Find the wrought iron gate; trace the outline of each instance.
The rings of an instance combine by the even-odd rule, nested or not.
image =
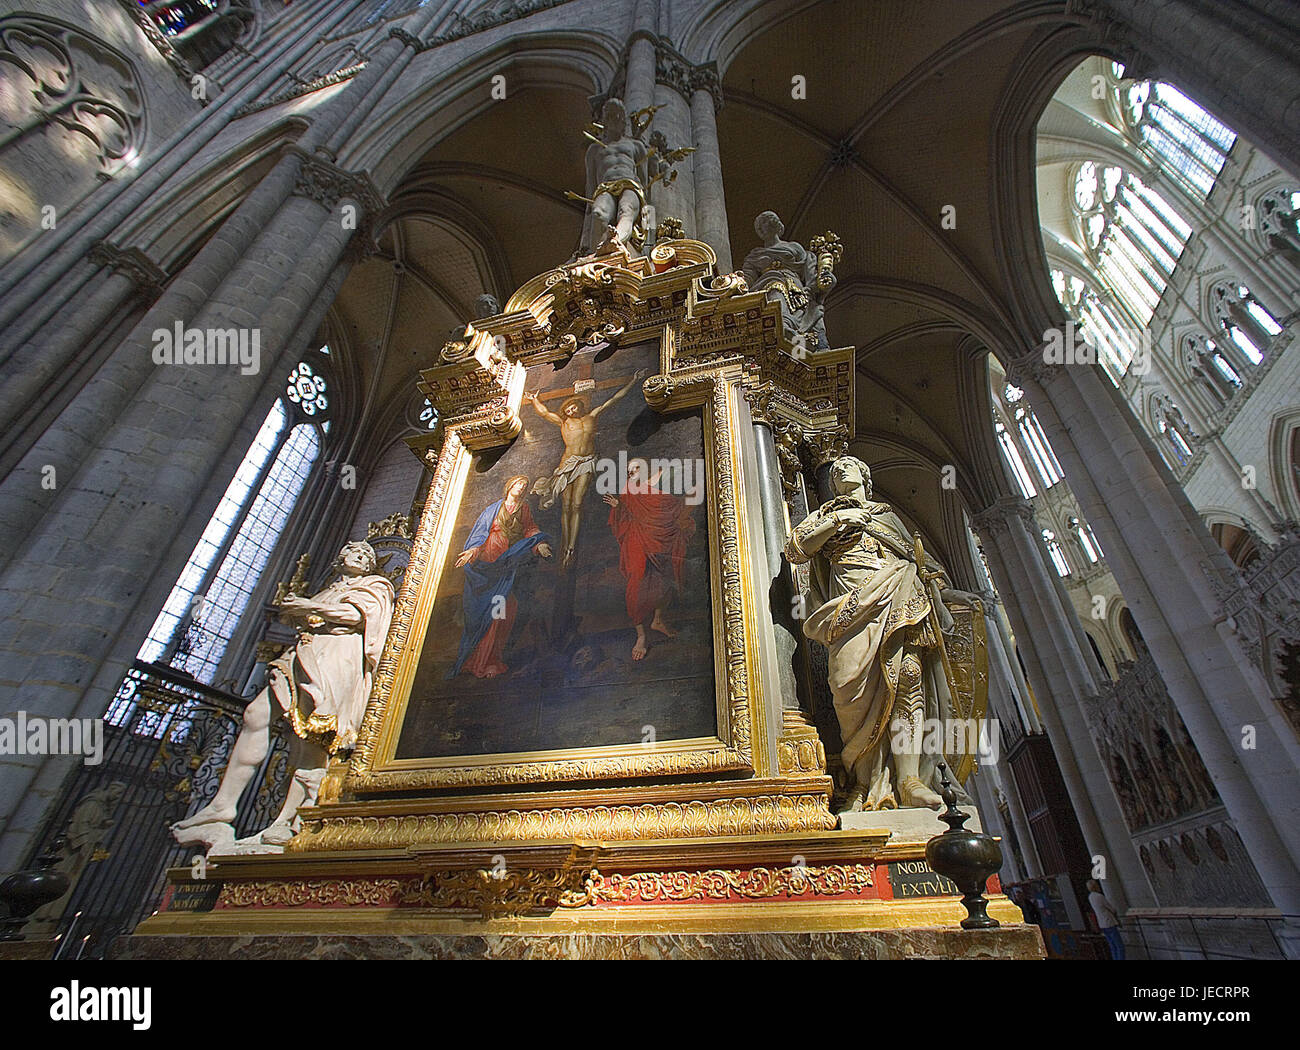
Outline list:
[[[76,880],[64,898],[36,913],[24,928],[25,937],[58,937],[55,958],[102,958],[116,936],[128,933],[158,906],[167,867],[191,864],[195,849],[176,845],[168,826],[206,804],[214,795],[234,742],[248,700],[205,685],[168,667],[138,662],[128,671],[104,718],[104,759],[98,766],[80,766],[71,774],[25,867],[37,867],[39,857],[59,840],[60,863]],[[235,833],[241,837],[267,825],[278,812],[288,789],[290,732],[283,720],[276,720],[268,757],[240,801]]]

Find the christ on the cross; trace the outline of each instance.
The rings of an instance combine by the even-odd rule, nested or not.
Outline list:
[[[564,457],[551,475],[541,478],[533,485],[532,492],[541,497],[540,506],[545,509],[552,506],[557,498],[561,501],[562,565],[565,569],[570,567],[574,558],[580,525],[581,505],[596,470],[596,459],[594,442],[598,416],[628,394],[633,385],[649,373],[643,369],[636,373],[609,399],[595,408],[589,408],[587,400],[576,394],[563,401],[558,415],[544,407],[536,394],[525,392],[524,398],[532,403],[538,414],[559,427],[565,448]]]

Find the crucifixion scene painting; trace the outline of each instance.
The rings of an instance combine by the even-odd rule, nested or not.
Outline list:
[[[646,346],[617,351],[597,348],[577,354],[561,369],[549,363],[530,368],[522,409],[523,431],[503,453],[477,453],[461,498],[396,754],[399,759],[512,753],[689,739],[717,735],[702,415],[697,411],[665,416],[646,407],[639,384],[654,369],[656,350]]]

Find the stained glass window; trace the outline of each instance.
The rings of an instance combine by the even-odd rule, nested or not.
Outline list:
[[[137,656],[143,662],[165,662],[211,684],[287,521],[319,456],[323,433],[328,429],[329,385],[317,364],[304,360],[286,378],[285,393],[273,405],[183,569]],[[318,352],[327,358],[327,346]]]

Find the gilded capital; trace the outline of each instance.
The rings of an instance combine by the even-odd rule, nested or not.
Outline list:
[[[808,449],[815,469],[849,452],[849,434],[847,426],[841,424],[834,427],[807,431],[804,435],[804,445]]]

